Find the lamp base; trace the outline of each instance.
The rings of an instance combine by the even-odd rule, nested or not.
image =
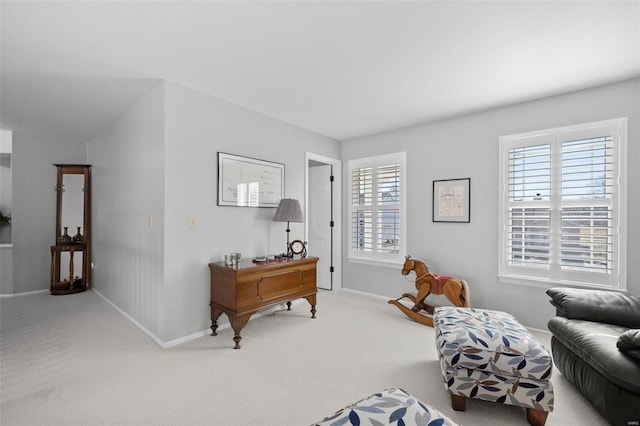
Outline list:
[[[287,257],[292,258],[293,256],[292,252],[291,251],[290,236],[290,232],[289,221],[287,221],[286,236],[287,234],[287,249],[286,254],[287,252]]]

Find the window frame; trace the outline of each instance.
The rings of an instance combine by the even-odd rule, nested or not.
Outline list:
[[[380,266],[389,266],[394,268],[403,263],[407,245],[406,236],[406,206],[407,190],[406,167],[406,151],[349,160],[347,164],[348,180],[348,243],[347,260],[351,262],[372,264]],[[377,231],[379,213],[388,210],[388,206],[382,206],[377,202],[375,190],[378,181],[374,178],[375,183],[372,198],[372,237],[374,238],[371,251],[356,250],[353,246],[352,239],[354,229],[353,224],[353,214],[357,209],[353,202],[353,170],[370,167],[375,170],[379,166],[389,165],[391,163],[399,165],[399,171],[400,191],[398,203],[400,227],[399,238],[399,248],[397,253],[386,253],[378,251],[375,238]]]
[[[504,283],[530,285],[543,287],[562,286],[582,287],[624,291],[627,287],[626,273],[627,269],[626,245],[627,221],[627,117],[613,119],[499,137],[499,165],[500,205],[498,230],[499,234],[498,273],[499,280]],[[562,241],[562,208],[570,206],[572,202],[562,200],[560,196],[562,168],[561,159],[563,143],[603,136],[612,136],[613,188],[610,203],[612,213],[611,236],[612,253],[614,258],[610,274],[598,274],[594,272],[569,273],[568,268],[561,272],[560,264],[562,253],[560,249]],[[551,144],[551,194],[548,202],[550,210],[551,241],[549,269],[533,268],[510,265],[508,251],[509,235],[509,151],[513,148],[529,146],[537,146],[543,144]],[[597,204],[591,199],[576,203],[582,208]]]

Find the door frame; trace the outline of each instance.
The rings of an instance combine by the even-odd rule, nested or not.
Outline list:
[[[332,262],[334,269],[332,277],[332,290],[342,289],[342,198],[341,194],[342,176],[342,161],[340,160],[309,152],[305,152],[305,203],[304,211],[305,217],[309,217],[309,199],[310,195],[309,188],[309,164],[310,160],[326,164],[332,166],[332,172],[334,177],[332,201],[333,209],[332,213],[334,224],[332,236],[333,240],[332,249]],[[309,237],[308,221],[305,221],[305,239]]]

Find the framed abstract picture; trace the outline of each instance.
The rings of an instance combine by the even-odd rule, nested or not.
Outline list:
[[[284,195],[284,164],[224,153],[218,151],[218,194],[217,205],[222,206],[259,207],[278,207],[280,201]]]
[[[433,180],[433,201],[432,222],[451,222],[470,223],[470,178],[460,178],[462,179]]]

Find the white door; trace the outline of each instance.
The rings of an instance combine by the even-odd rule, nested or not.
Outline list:
[[[330,225],[331,217],[331,185],[330,178],[332,169],[331,165],[315,163],[309,164],[308,174],[309,176],[309,197],[308,220],[308,255],[320,258],[317,265],[317,288],[332,290],[330,266],[332,266],[332,243],[331,238],[332,229]]]

